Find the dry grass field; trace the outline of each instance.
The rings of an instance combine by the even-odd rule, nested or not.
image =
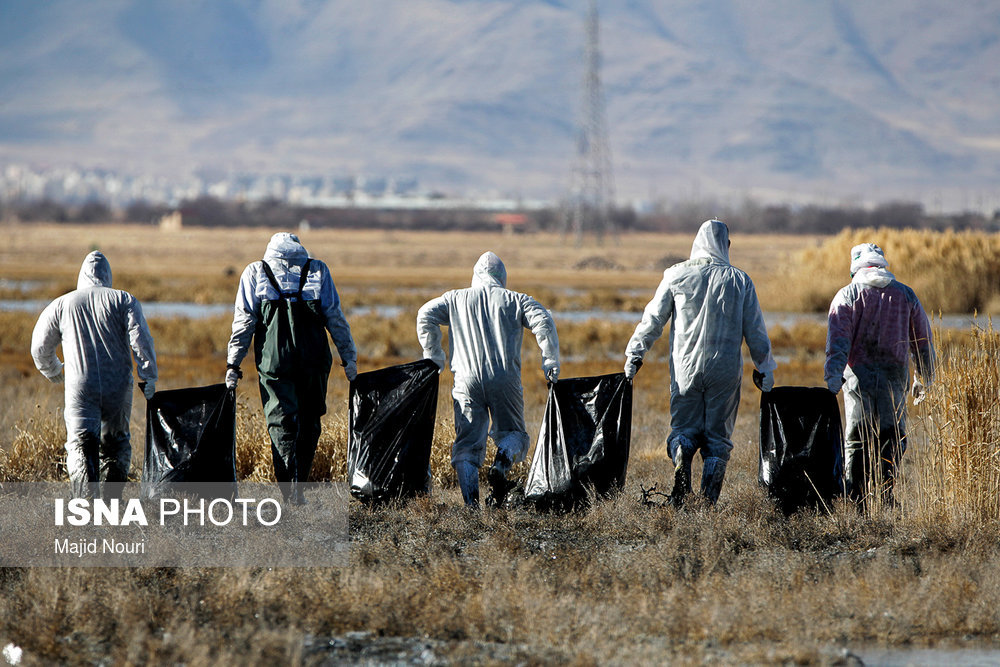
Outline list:
[[[347,306],[374,303],[415,307],[444,290],[468,285],[476,258],[487,249],[498,253],[508,267],[510,288],[529,292],[552,309],[628,306],[646,304],[664,268],[690,256],[691,235],[620,235],[618,242],[596,247],[592,240],[580,247],[556,234],[506,236],[498,233],[455,233],[311,230],[299,236],[312,255],[328,263]],[[232,302],[239,274],[249,262],[259,259],[274,229],[186,229],[166,232],[150,226],[7,225],[0,257],[3,279],[43,281],[31,296],[50,299],[74,287],[80,263],[88,251],[100,247],[111,263],[117,287],[134,292],[142,301]],[[818,244],[818,237],[742,236],[733,232],[732,261],[761,282],[775,277],[776,267],[788,266],[799,251]],[[775,300],[764,308],[784,310],[778,289]],[[773,292],[760,285],[761,295]],[[11,287],[0,294],[11,296]]]
[[[334,569],[0,569],[0,647],[10,642],[24,649],[26,664],[338,664],[645,664],[850,663],[850,655],[874,648],[1000,649],[1000,377],[997,335],[987,332],[938,333],[941,370],[928,399],[911,412],[911,444],[903,462],[897,506],[862,514],[838,502],[831,513],[781,514],[757,483],[758,394],[746,374],[732,460],[717,508],[693,502],[682,511],[663,506],[649,488],[669,492],[670,470],[663,443],[668,429],[667,340],[660,340],[635,381],[630,475],[623,494],[573,514],[540,514],[526,507],[466,512],[448,461],[451,434],[450,373],[443,373],[432,463],[435,490],[427,498],[376,510],[352,503],[350,565]],[[655,288],[663,267],[689,254],[691,237],[623,236],[618,245],[576,248],[554,236],[313,231],[301,235],[306,248],[329,263],[348,309],[372,304],[401,306],[403,313],[386,318],[371,313],[350,318],[363,372],[419,357],[413,323],[418,304],[445,289],[467,285],[475,259],[486,248],[506,261],[512,288],[530,292],[555,310],[640,310]],[[272,230],[186,230],[168,233],[148,227],[5,227],[9,242],[0,251],[0,279],[41,281],[6,297],[48,299],[73,287],[81,259],[94,246],[108,254],[118,285],[144,301],[230,302],[242,266],[260,256]],[[0,312],[0,482],[65,479],[61,392],[35,372],[27,351],[36,313]],[[847,281],[845,239],[733,235],[733,263],[751,273],[766,310],[803,310],[804,258],[828,272],[835,289]],[[223,378],[229,318],[151,319],[163,390],[219,382]],[[618,371],[634,322],[557,320],[566,377]],[[777,385],[821,385],[825,331],[817,325],[771,330],[780,358]],[[238,473],[247,480],[272,480],[269,450],[252,373],[238,388]],[[347,383],[334,373],[313,478],[342,481],[346,473]],[[522,351],[528,432],[537,434],[546,390],[530,334]],[[141,395],[136,394],[133,419],[133,478],[140,474],[144,428]]]

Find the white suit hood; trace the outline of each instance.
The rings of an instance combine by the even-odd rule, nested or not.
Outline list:
[[[487,251],[480,256],[475,265],[471,286],[475,287],[488,286],[497,286],[502,288],[506,288],[507,278],[507,273],[504,265],[501,259],[493,252]]]
[[[729,230],[725,223],[712,219],[704,222],[697,233],[692,246],[690,259],[708,259],[714,262],[729,264]]]
[[[264,255],[265,260],[279,259],[291,263],[302,263],[309,257],[308,253],[295,234],[284,232],[280,232],[273,235],[266,248]]]
[[[87,255],[81,267],[78,278],[77,289],[84,289],[90,287],[112,287],[112,273],[110,264],[104,255],[99,251],[94,251]]]

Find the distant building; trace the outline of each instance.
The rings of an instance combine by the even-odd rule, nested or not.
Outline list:
[[[494,222],[500,224],[505,235],[511,235],[517,232],[525,232],[528,226],[529,220],[527,215],[519,213],[496,213],[494,216]]]

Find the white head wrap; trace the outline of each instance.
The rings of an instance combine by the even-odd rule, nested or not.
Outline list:
[[[851,251],[851,266],[850,271],[852,276],[860,269],[869,267],[888,268],[889,265],[881,248],[875,244],[869,243],[865,243],[854,246]]]

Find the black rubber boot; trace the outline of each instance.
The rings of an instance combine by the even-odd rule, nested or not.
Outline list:
[[[502,506],[505,499],[513,484],[507,480],[506,475],[512,465],[511,460],[507,457],[505,453],[498,451],[495,459],[488,473],[488,481],[491,487],[491,493],[487,500],[487,506],[494,507],[498,507]]]
[[[463,462],[455,465],[458,480],[462,493],[464,502],[467,507],[478,507],[479,503],[479,474],[478,467],[471,463]]]
[[[717,457],[711,457],[705,459],[703,468],[701,490],[702,495],[713,505],[717,502],[725,476],[728,461]]]
[[[686,455],[682,447],[677,447],[673,460],[674,466],[674,483],[670,498],[670,503],[676,507],[682,507],[686,496],[691,492],[691,468],[693,455]]]

